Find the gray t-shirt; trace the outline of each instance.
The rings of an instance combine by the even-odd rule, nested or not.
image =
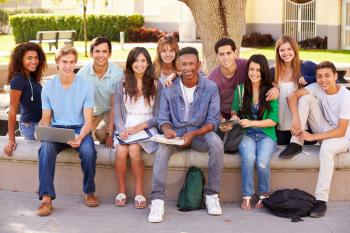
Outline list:
[[[350,120],[350,91],[345,88],[346,87],[341,86],[337,94],[330,95],[326,94],[326,92],[320,87],[318,83],[313,83],[306,87],[309,93],[316,97],[320,105],[323,112],[325,118],[329,124],[332,128],[336,128],[338,125],[339,119],[346,119]],[[350,140],[350,123],[345,136]]]

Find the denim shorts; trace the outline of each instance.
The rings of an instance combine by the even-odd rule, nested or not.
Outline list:
[[[19,122],[19,127],[21,134],[25,139],[30,140],[35,140],[35,126],[39,125],[38,124],[38,122]]]

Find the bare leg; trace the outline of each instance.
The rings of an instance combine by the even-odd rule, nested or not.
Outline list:
[[[117,178],[118,184],[118,189],[119,189],[117,193],[125,193],[126,191],[125,179],[126,175],[127,164],[127,160],[129,145],[120,145],[120,143],[117,147],[117,149],[115,161],[115,173]]]
[[[138,144],[131,144],[133,145],[129,145],[129,152],[131,163],[131,168],[133,176],[135,180],[135,191],[136,195],[144,195],[143,183],[144,169],[144,164],[143,159],[141,153],[141,146]]]

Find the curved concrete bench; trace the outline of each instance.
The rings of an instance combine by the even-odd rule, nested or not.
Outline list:
[[[319,165],[319,146],[304,146],[303,152],[288,160],[279,160],[278,155],[283,148],[279,146],[271,161],[271,168],[272,172],[271,181],[271,187],[274,189],[285,187],[295,188],[301,188],[312,193],[316,182]],[[22,137],[17,139],[17,148],[12,157],[5,156],[3,150],[0,151],[0,177],[18,177],[19,181],[15,185],[10,181],[0,181],[0,188],[14,189],[11,187],[21,188],[26,191],[24,188],[29,182],[33,192],[33,187],[37,186],[37,176],[38,150],[40,146],[40,142],[24,140]],[[168,183],[170,187],[168,194],[169,199],[175,199],[183,181],[186,170],[191,166],[196,166],[202,168],[207,174],[208,154],[188,149],[176,152],[172,155],[169,164]],[[67,187],[64,189],[57,192],[59,193],[81,193],[81,179],[80,160],[76,151],[72,149],[66,149],[59,154],[57,159],[56,178],[56,189],[60,186]],[[97,163],[96,186],[104,188],[99,195],[108,196],[113,195],[116,191],[116,183],[114,175],[114,167],[115,149],[109,149],[101,145],[96,145],[97,155]],[[221,196],[228,201],[236,200],[236,198],[231,198],[230,191],[236,194],[232,196],[239,198],[240,186],[240,156],[237,154],[225,154],[224,160],[223,185],[223,191]],[[337,190],[332,198],[339,200],[350,200],[350,188],[349,179],[345,177],[350,175],[350,153],[344,153],[336,156],[335,161],[335,166],[336,172],[333,186],[342,187],[343,190]],[[146,191],[150,191],[151,177],[151,173],[153,161],[153,154],[143,153],[143,157],[145,166],[145,187]],[[0,137],[0,149],[6,145],[7,141],[7,137]],[[31,167],[30,175],[24,175],[19,170],[25,168]],[[133,193],[132,180],[129,173],[130,184],[128,188]],[[21,179],[29,180],[22,183]],[[72,179],[70,174],[77,178]],[[73,182],[77,187],[69,183]],[[63,171],[69,170],[68,174]]]

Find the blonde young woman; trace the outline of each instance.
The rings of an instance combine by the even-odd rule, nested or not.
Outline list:
[[[277,127],[278,144],[288,144],[286,149],[280,153],[280,158],[285,159],[291,158],[302,151],[302,146],[292,140],[290,131],[291,129],[292,115],[289,109],[286,101],[286,97],[299,88],[307,85],[316,81],[315,73],[316,69],[316,64],[310,61],[301,61],[299,57],[299,48],[294,38],[287,36],[282,36],[276,43],[275,49],[276,53],[275,57],[276,61],[275,65],[270,69],[273,77],[274,77],[274,82],[278,87],[280,91],[279,100],[279,119],[280,121]]]
[[[155,71],[155,76],[160,80],[164,87],[168,79],[170,82],[176,77],[176,73],[180,72],[179,71],[178,56],[177,54],[179,50],[179,46],[175,37],[170,35],[167,35],[159,39],[157,46],[157,53],[155,59],[153,63]]]

